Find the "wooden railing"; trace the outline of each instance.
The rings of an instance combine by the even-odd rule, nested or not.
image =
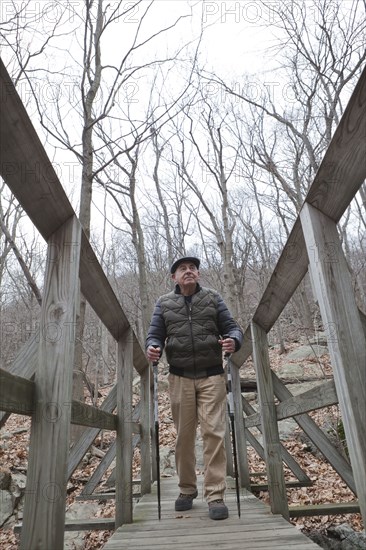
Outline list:
[[[151,488],[150,418],[150,370],[142,348],[127,319],[86,237],[2,62],[0,66],[0,173],[23,208],[48,244],[48,253],[39,333],[33,336],[19,354],[9,371],[1,370],[0,395],[0,406],[3,422],[10,412],[32,415],[28,468],[21,541],[21,548],[63,548],[65,515],[66,481],[78,465],[100,429],[116,430],[116,510],[115,527],[132,520],[132,479],[133,433],[138,431],[141,451],[141,492],[148,492]],[[100,409],[71,400],[75,331],[79,292],[81,292],[117,342],[117,384]],[[132,394],[133,366],[141,377],[141,400],[139,418],[133,417]],[[70,422],[90,427],[74,445],[69,456],[69,440]]]
[[[151,444],[151,389],[150,370],[143,351],[85,235],[3,64],[0,63],[0,173],[34,224],[48,243],[48,255],[40,329],[20,352],[8,372],[1,371],[0,404],[3,423],[11,412],[32,415],[31,437],[21,547],[27,549],[40,547],[63,548],[66,484],[101,428],[116,430],[116,441],[93,476],[85,492],[90,494],[116,454],[116,514],[114,527],[132,521],[132,463],[133,447],[139,438],[141,454],[141,493],[149,492],[156,475],[154,448]],[[336,470],[359,499],[359,506],[365,523],[366,442],[364,437],[366,390],[365,315],[358,310],[353,294],[350,276],[335,226],[366,177],[366,74],[365,70],[356,87],[312,185],[268,285],[245,332],[245,341],[241,350],[232,356],[232,384],[235,403],[236,426],[241,487],[251,488],[246,445],[250,443],[266,462],[271,510],[286,517],[296,516],[298,512],[288,507],[283,462],[287,464],[301,484],[310,484],[310,479],[280,442],[277,423],[280,419],[293,417]],[[327,382],[295,398],[270,368],[267,335],[308,270],[326,329],[335,379]],[[116,341],[118,348],[116,385],[99,409],[71,400],[74,331],[79,291],[83,294]],[[351,464],[341,455],[307,413],[339,402],[344,422]],[[251,354],[254,360],[260,408],[257,413],[241,393],[239,368]],[[133,367],[141,377],[140,405],[137,411],[131,406]],[[69,451],[70,422],[89,427]],[[255,426],[263,433],[263,447],[251,431]],[[57,337],[46,331],[52,326]],[[281,403],[275,406],[275,395]]]
[[[253,414],[243,397],[241,415],[245,412],[243,425],[238,424],[238,437],[254,439],[248,432],[250,427],[261,426],[264,442],[263,456],[266,460],[272,511],[287,516],[288,512],[282,466],[283,452],[280,447],[277,425],[279,419],[292,416],[351,489],[357,495],[364,523],[366,523],[366,440],[365,436],[366,414],[366,318],[356,305],[350,273],[343,252],[337,229],[337,223],[366,178],[366,69],[364,69],[328,148],[266,289],[246,330],[244,346],[233,357],[233,363],[239,368],[252,354],[256,371],[259,400],[260,416]],[[294,397],[270,368],[267,335],[302,280],[309,270],[314,295],[319,305],[328,343],[334,375],[334,385],[327,382],[302,396]],[[339,402],[351,463],[349,464],[307,414],[311,410],[327,406]],[[274,396],[282,403],[275,408]]]

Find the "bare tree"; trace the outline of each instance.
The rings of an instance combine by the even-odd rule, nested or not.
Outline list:
[[[6,241],[13,252],[24,274],[26,279],[36,298],[40,306],[42,301],[41,293],[36,282],[23,258],[21,253],[14,239],[10,233],[6,225],[2,219],[3,217],[1,210],[0,209],[0,214],[1,218],[0,223],[1,229]],[[7,248],[5,245],[5,251]]]
[[[154,155],[154,164],[152,176],[156,190],[157,204],[160,210],[150,213],[149,219],[153,220],[156,226],[161,228],[161,236],[166,252],[164,267],[173,263],[178,255],[188,255],[190,246],[188,243],[197,227],[194,223],[199,207],[196,201],[191,200],[190,191],[179,170],[179,165],[171,160],[175,158],[176,137],[182,134],[182,122],[186,115],[182,112],[169,125],[158,132],[154,130],[152,134],[152,144]]]
[[[152,80],[154,72],[160,71],[165,63],[174,64],[187,45],[180,46],[171,56],[165,54],[160,57],[154,54],[153,46],[162,36],[166,36],[178,26],[181,21],[191,16],[190,8],[182,15],[172,15],[171,21],[156,30],[149,25],[149,19],[154,7],[154,1],[144,2],[140,0],[129,3],[122,2],[107,3],[100,0],[85,1],[83,14],[77,13],[73,4],[68,5],[73,23],[69,38],[78,44],[76,48],[68,48],[69,62],[58,73],[59,90],[55,89],[55,70],[48,65],[44,80],[54,92],[52,109],[44,107],[42,97],[34,95],[41,124],[47,132],[49,142],[58,145],[74,154],[81,167],[81,188],[79,206],[79,218],[88,237],[90,235],[93,186],[95,181],[103,181],[102,174],[114,163],[118,167],[120,155],[127,155],[144,140],[149,137],[152,120],[156,126],[161,124],[184,92],[177,90],[176,97],[172,98],[169,105],[151,109],[149,121],[139,120],[140,103],[144,94],[139,79]],[[82,343],[86,303],[82,298],[80,308],[75,355],[75,367],[77,371],[82,371]],[[126,37],[118,55],[106,45],[109,40],[119,39],[123,30]],[[21,71],[28,75],[31,89],[32,82],[29,76],[30,67],[20,58]],[[62,95],[65,80],[70,94],[65,105]],[[75,395],[80,399],[82,395],[81,384]],[[139,261],[143,273],[143,259],[140,254]],[[189,85],[184,79],[183,90]],[[136,107],[135,113],[131,113],[131,106]],[[119,120],[117,125],[113,126],[113,120]],[[132,131],[129,118],[133,118]],[[144,300],[143,310],[148,309]],[[118,26],[121,33],[115,34]],[[81,55],[80,62],[75,61]],[[142,285],[145,278],[142,273]]]
[[[261,2],[276,15],[273,24],[280,32],[277,44],[272,44],[269,54],[276,58],[278,65],[276,82],[258,82],[254,98],[251,92],[252,82],[249,76],[240,89],[217,78],[213,80],[222,86],[226,93],[241,100],[247,125],[245,155],[246,161],[253,163],[266,173],[274,189],[274,196],[281,192],[281,205],[285,205],[288,198],[293,206],[293,214],[297,214],[309,186],[318,170],[319,164],[343,112],[344,101],[350,92],[350,85],[359,74],[366,58],[365,47],[366,25],[361,2],[344,3],[338,0],[304,3],[293,0],[276,6]]]
[[[70,0],[56,0],[51,18],[49,3],[35,3],[30,0],[22,2],[5,2],[1,15],[5,18],[0,21],[0,41],[2,48],[2,56],[7,68],[25,103],[29,102],[31,89],[26,87],[30,73],[32,77],[32,86],[38,95],[44,74],[48,71],[43,66],[47,57],[47,53],[52,44],[70,32],[70,13],[71,7]]]
[[[199,101],[195,97],[183,111],[183,118],[187,124],[174,123],[172,133],[175,137],[169,147],[170,161],[176,168],[176,180],[181,182],[185,203],[190,199],[187,192],[196,198],[191,204],[191,211],[199,231],[203,228],[206,237],[202,234],[202,247],[208,247],[208,234],[213,240],[218,251],[224,267],[224,278],[223,285],[225,297],[233,311],[236,312],[238,305],[238,291],[235,281],[233,261],[233,233],[235,224],[230,207],[228,188],[228,181],[233,174],[236,157],[234,148],[231,148],[230,161],[228,154],[230,148],[222,134],[222,126],[226,126],[219,114],[214,112],[215,108],[202,97]],[[205,193],[204,188],[213,185],[213,194],[218,197],[221,211],[219,217],[211,197]],[[208,253],[209,264],[213,264],[212,254]],[[157,144],[155,140],[155,151],[158,152]],[[206,178],[212,180],[208,185]],[[194,120],[200,121],[196,126]],[[184,253],[185,249],[178,252]]]
[[[40,286],[41,282],[40,275],[44,270],[45,250],[40,241],[40,237],[37,231],[30,230],[25,221],[26,216],[14,197],[8,190],[5,183],[2,183],[0,190],[0,283],[1,290],[0,309],[0,316],[2,329],[0,362],[3,368],[10,364],[16,352],[25,342],[32,333],[36,331],[39,322],[40,304],[42,299]]]
[[[277,44],[273,40],[268,55],[277,61],[276,76],[273,82],[258,81],[253,94],[253,77],[243,77],[240,86],[226,82],[212,75],[206,75],[210,83],[221,86],[222,96],[236,99],[238,103],[233,103],[237,125],[234,133],[240,144],[239,154],[242,166],[252,165],[256,170],[253,186],[257,188],[257,197],[267,212],[275,214],[278,220],[278,227],[283,237],[287,236],[300,209],[308,189],[313,180],[325,151],[343,112],[344,103],[366,59],[365,47],[366,27],[364,12],[364,3],[355,1],[347,4],[338,0],[305,3],[293,0],[275,6],[271,3],[262,2],[264,9],[269,9],[274,17],[271,27],[277,29]],[[305,327],[311,328],[313,322],[304,285],[297,298]],[[347,242],[346,234],[351,216],[347,213],[343,221],[344,244]],[[354,204],[350,207],[355,210]]]
[[[0,189],[0,215],[1,219],[0,234],[0,241],[1,245],[0,254],[0,284],[2,284],[6,269],[8,256],[11,252],[11,241],[14,241],[16,230],[22,215],[21,207],[16,202],[13,196],[9,194],[8,201],[5,196],[6,184],[3,182]],[[4,228],[6,229],[6,233],[4,233]],[[1,301],[0,306],[1,308]]]

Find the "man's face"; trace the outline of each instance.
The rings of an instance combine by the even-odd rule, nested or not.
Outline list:
[[[178,267],[175,272],[172,276],[173,280],[180,286],[189,286],[193,285],[195,286],[199,279],[199,271],[194,263],[190,262],[182,262]]]

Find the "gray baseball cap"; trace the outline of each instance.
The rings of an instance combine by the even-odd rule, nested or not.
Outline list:
[[[174,274],[179,265],[184,262],[189,262],[193,263],[199,270],[200,263],[200,261],[198,258],[194,257],[182,257],[174,261],[171,267],[171,274]]]

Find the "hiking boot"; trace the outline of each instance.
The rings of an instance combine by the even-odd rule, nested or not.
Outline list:
[[[198,495],[198,491],[194,492],[196,493],[190,494],[186,494],[180,493],[180,494],[175,502],[175,510],[178,511],[183,511],[190,510],[192,507],[193,499],[195,499]]]
[[[214,520],[217,520],[224,519],[228,518],[228,509],[221,498],[217,500],[215,500],[208,503],[209,511],[209,517]]]

